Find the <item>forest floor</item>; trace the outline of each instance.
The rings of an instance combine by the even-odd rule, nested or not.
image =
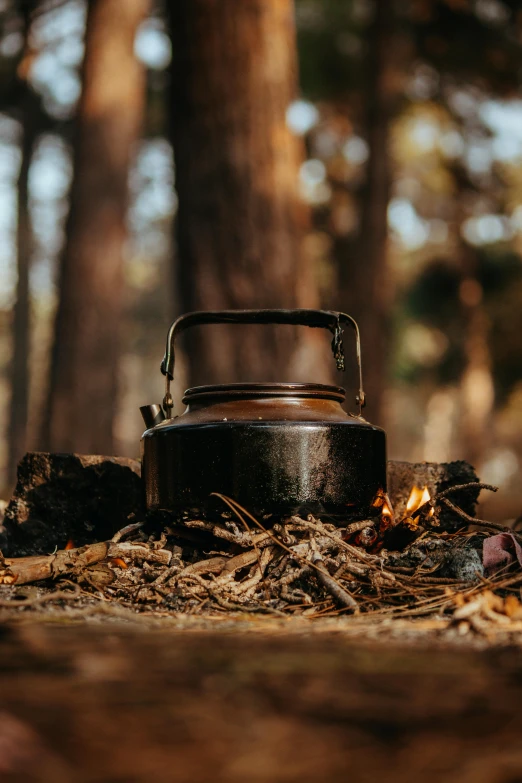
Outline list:
[[[522,673],[521,634],[491,638],[474,632],[463,635],[442,618],[365,620],[355,616],[307,620],[303,618],[284,619],[255,615],[151,616],[83,597],[79,606],[42,606],[20,610],[0,625],[0,779],[8,781],[70,783],[168,783],[329,781],[377,781],[473,783],[513,783],[522,779]]]
[[[4,557],[0,565],[0,780],[15,783],[209,783],[297,783],[333,781],[424,783],[519,783],[522,779],[522,532],[470,517],[448,499],[446,490],[390,528],[383,501],[376,518],[338,528],[313,517],[293,517],[266,527],[228,498],[229,512],[216,521],[197,519],[153,528],[134,520],[110,539],[40,555]],[[456,511],[456,529],[445,529],[442,505]],[[381,544],[402,544],[396,551]]]

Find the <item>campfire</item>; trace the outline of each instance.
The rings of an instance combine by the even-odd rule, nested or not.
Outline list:
[[[426,485],[422,490],[414,486],[409,496],[406,508],[409,517],[414,521],[412,514],[421,508],[423,505],[431,500],[428,488]],[[429,514],[433,515],[433,508],[430,508]]]
[[[222,508],[217,518],[210,520],[187,514],[180,519],[169,513],[150,519],[138,514],[109,539],[75,547],[73,538],[52,554],[3,557],[0,576],[4,597],[0,605],[4,613],[34,611],[49,603],[67,611],[96,611],[96,606],[115,606],[144,614],[175,615],[265,614],[276,618],[299,617],[310,619],[351,615],[354,622],[375,622],[384,618],[436,618],[443,626],[465,632],[494,633],[522,631],[522,610],[517,595],[522,579],[522,535],[513,530],[472,516],[459,505],[482,490],[496,491],[494,487],[473,480],[430,491],[428,484],[416,484],[401,495],[392,479],[390,496],[381,491],[375,496],[370,518],[340,525],[314,514],[259,518],[230,497],[219,494],[213,499]],[[30,583],[38,585],[38,595],[29,598],[17,592]]]

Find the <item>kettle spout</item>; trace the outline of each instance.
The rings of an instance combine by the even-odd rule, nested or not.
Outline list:
[[[140,407],[140,411],[147,429],[151,428],[158,424],[166,418],[162,408],[160,404],[151,404]]]

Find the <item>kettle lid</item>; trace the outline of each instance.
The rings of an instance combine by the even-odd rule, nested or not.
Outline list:
[[[193,387],[185,391],[183,398],[183,404],[189,404],[198,402],[221,401],[228,400],[290,397],[295,398],[308,398],[332,400],[343,403],[347,395],[343,387],[313,383],[232,383],[230,384],[208,385]]]

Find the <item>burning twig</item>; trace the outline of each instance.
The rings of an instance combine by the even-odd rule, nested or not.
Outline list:
[[[431,515],[435,512],[436,517],[436,508],[440,501],[446,501],[447,495],[467,489],[485,489],[494,492],[498,492],[498,487],[480,482],[471,482],[467,484],[454,485],[436,494],[434,498],[429,498],[412,513],[411,517],[415,519],[420,516],[424,518]],[[459,510],[460,515],[466,514],[460,508]]]

